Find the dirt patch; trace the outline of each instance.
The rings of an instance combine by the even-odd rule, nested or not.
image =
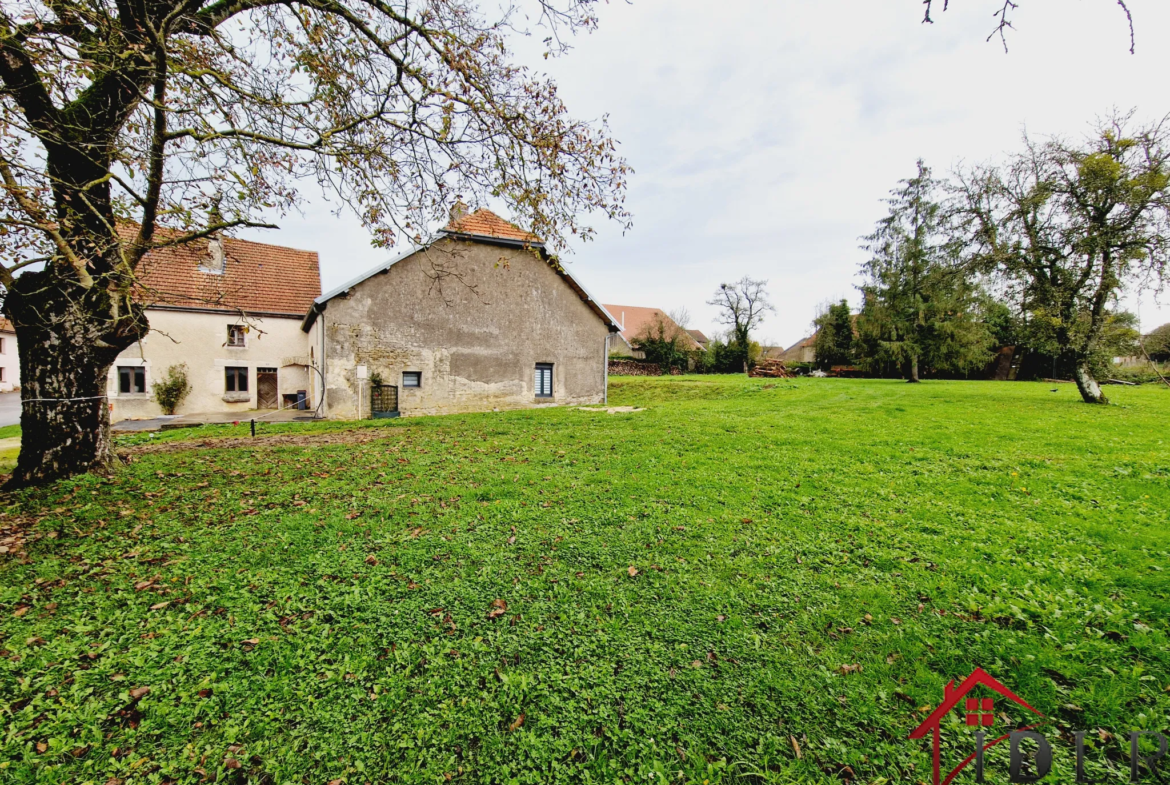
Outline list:
[[[201,438],[117,448],[118,455],[126,460],[145,455],[167,454],[184,451],[208,449],[262,448],[296,446],[323,446],[345,444],[362,444],[395,438],[403,438],[406,434],[404,429],[395,428],[391,430],[356,429],[319,433],[289,433],[257,436],[208,438]]]

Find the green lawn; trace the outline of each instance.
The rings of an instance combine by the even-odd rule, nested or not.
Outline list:
[[[112,479],[90,477],[0,499],[0,526],[30,528],[23,554],[0,556],[0,782],[312,783],[571,782],[916,782],[930,780],[928,746],[905,737],[942,698],[944,682],[982,666],[1067,730],[1090,729],[1089,775],[1125,781],[1129,740],[1101,734],[1170,726],[1170,390],[1110,387],[1116,406],[1080,405],[1073,385],[837,380],[748,380],[738,376],[612,380],[610,404],[646,406],[632,415],[554,409],[388,421],[365,425],[266,426],[252,443],[245,424],[125,438],[133,460]],[[944,735],[947,760],[968,753],[957,711]],[[1070,746],[1054,732],[1056,782],[1072,782]]]

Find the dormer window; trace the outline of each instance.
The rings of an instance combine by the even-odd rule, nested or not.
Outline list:
[[[242,325],[228,325],[227,330],[227,341],[226,345],[229,347],[239,347],[241,348],[246,346],[246,328]]]
[[[209,239],[208,246],[208,254],[206,260],[199,265],[199,270],[206,273],[217,274],[222,275],[225,271],[225,266],[226,258],[222,238],[218,236],[214,236]]]

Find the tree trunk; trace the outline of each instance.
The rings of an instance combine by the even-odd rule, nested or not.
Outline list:
[[[16,468],[6,486],[10,488],[34,485],[90,471],[108,469],[113,460],[106,376],[117,355],[147,332],[147,322],[139,309],[119,314],[108,293],[97,286],[70,297],[48,271],[26,273],[18,278],[6,298],[4,308],[16,328],[21,374],[21,449]]]
[[[919,359],[916,353],[911,357],[910,366],[910,371],[908,383],[917,383],[920,381],[919,374]]]
[[[1101,388],[1090,369],[1086,360],[1082,359],[1077,361],[1075,368],[1075,382],[1084,402],[1095,404],[1107,404],[1108,400],[1102,392]]]

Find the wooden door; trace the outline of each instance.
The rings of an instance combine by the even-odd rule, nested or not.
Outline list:
[[[278,374],[276,368],[257,368],[257,408],[262,409],[278,409]]]

